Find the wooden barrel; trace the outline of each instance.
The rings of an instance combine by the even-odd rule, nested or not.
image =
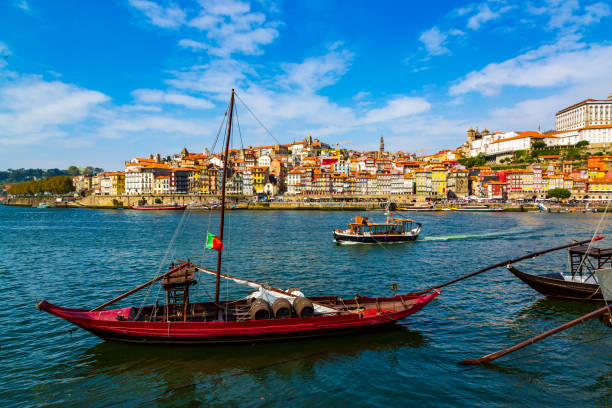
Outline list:
[[[314,316],[314,309],[313,305],[311,301],[304,297],[297,297],[294,299],[293,306],[298,317],[306,318]]]
[[[282,298],[277,298],[274,302],[272,308],[273,314],[276,319],[289,318],[291,317],[292,308],[291,304],[288,299]]]
[[[265,300],[261,299],[257,299],[252,302],[250,310],[251,320],[255,320],[270,319],[270,306]]]

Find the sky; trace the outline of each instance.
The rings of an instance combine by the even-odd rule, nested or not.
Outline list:
[[[612,92],[612,0],[445,1],[420,1],[192,0],[3,0],[0,4],[0,168],[66,168],[71,165],[121,170],[125,161],[153,153],[170,156],[184,148],[196,153],[213,146],[233,87],[240,99],[237,106],[241,138],[234,138],[233,147],[292,143],[310,135],[328,143],[358,150],[376,150],[383,135],[387,151],[432,152],[462,145],[469,127],[499,131],[553,130],[555,112],[587,98],[606,99]]]

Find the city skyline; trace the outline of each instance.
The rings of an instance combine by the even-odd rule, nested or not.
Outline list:
[[[0,6],[5,21],[0,29],[0,169],[26,167],[65,168],[72,164],[118,169],[126,159],[148,153],[172,154],[186,146],[191,152],[211,147],[233,86],[282,144],[301,139],[309,134],[331,144],[350,139],[349,149],[376,150],[382,134],[388,151],[455,149],[465,141],[465,131],[472,126],[502,131],[553,130],[555,112],[586,98],[606,99],[612,90],[612,47],[606,27],[610,23],[611,6],[598,1],[462,2],[438,2],[435,8],[389,1],[374,7],[365,2],[351,2],[351,9],[340,3],[204,1],[163,1],[133,0],[98,3],[65,2],[61,8],[48,1],[10,0]],[[268,145],[276,143],[242,109],[240,119],[249,145]]]

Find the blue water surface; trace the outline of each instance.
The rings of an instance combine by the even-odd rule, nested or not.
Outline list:
[[[143,346],[106,342],[51,315],[35,310],[36,303],[43,299],[62,306],[91,308],[157,275],[175,257],[214,267],[217,253],[203,250],[206,231],[217,232],[219,212],[141,212],[125,210],[41,209],[0,206],[0,406],[240,406],[385,406],[392,405],[453,407],[496,406],[612,406],[612,332],[597,321],[588,321],[485,366],[463,367],[456,362],[502,349],[598,308],[600,304],[545,299],[501,268],[448,287],[429,306],[392,328],[361,334],[282,343],[191,347]],[[307,295],[391,295],[391,283],[398,283],[400,293],[422,289],[509,258],[592,236],[602,214],[495,213],[422,213],[408,214],[424,225],[421,237],[414,243],[386,245],[337,245],[330,232],[362,213],[313,211],[236,211],[229,211],[224,247],[224,272],[283,288],[298,287]],[[519,264],[527,272],[547,273],[566,269],[567,252],[559,251]],[[164,297],[157,286],[121,301],[118,306],[150,304]],[[197,292],[198,299],[209,300],[214,294],[214,280],[203,276]],[[223,281],[221,298],[243,297],[249,290]],[[612,234],[611,222],[603,220],[603,233]],[[381,211],[367,214],[382,221]]]

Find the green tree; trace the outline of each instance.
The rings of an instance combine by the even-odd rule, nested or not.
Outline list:
[[[570,197],[571,196],[571,192],[569,190],[561,188],[556,188],[554,189],[550,189],[547,194],[547,198],[551,198],[566,199]]]
[[[10,192],[11,194],[24,195],[31,195],[43,193],[64,194],[74,191],[74,187],[72,183],[72,177],[68,176],[56,176],[40,180],[32,180],[25,182],[12,185]]]
[[[73,165],[70,165],[66,171],[69,175],[75,176],[80,175],[80,171],[79,168]]]
[[[480,166],[484,166],[486,163],[486,156],[482,153],[474,157],[467,158],[463,158],[459,160],[460,163],[468,168],[470,168]]]
[[[589,145],[589,141],[585,140],[578,142],[575,146],[579,148],[585,147]]]
[[[547,144],[545,142],[541,141],[536,141],[532,143],[532,148],[535,149],[539,149],[546,148],[547,146]]]

